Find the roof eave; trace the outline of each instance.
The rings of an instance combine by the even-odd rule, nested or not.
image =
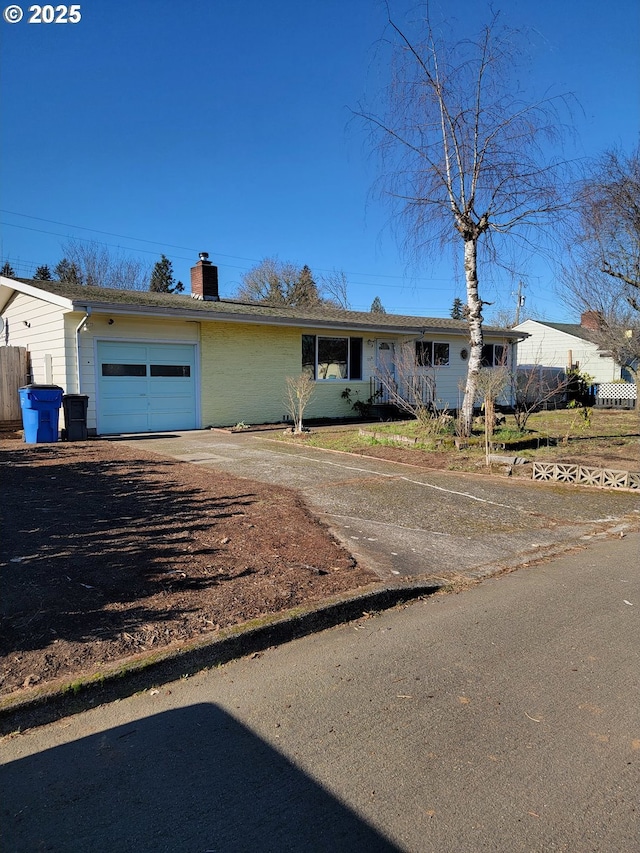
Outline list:
[[[23,282],[2,276],[0,276],[0,310],[6,305],[13,292],[17,292],[40,299],[63,308],[72,309],[73,300]],[[7,292],[10,294],[8,298],[4,298]]]
[[[251,313],[227,314],[223,312],[217,313],[206,313],[201,310],[190,310],[182,308],[165,308],[158,306],[145,306],[130,304],[98,302],[94,300],[83,300],[73,299],[71,303],[72,310],[84,311],[88,305],[94,312],[151,317],[181,319],[189,321],[238,323],[259,325],[288,326],[328,330],[343,329],[359,330],[373,334],[419,334],[467,336],[469,331],[465,328],[454,328],[420,324],[398,324],[381,326],[375,323],[365,323],[348,319],[289,317],[262,315]],[[485,333],[491,336],[500,336],[512,341],[529,337],[525,332],[515,334],[510,330],[488,328]]]
[[[431,335],[468,337],[468,329],[464,326],[458,328],[428,323],[431,318],[417,319],[415,323],[400,322],[383,324],[347,317],[304,317],[271,315],[254,311],[238,313],[228,313],[224,311],[203,311],[201,307],[191,310],[183,306],[169,307],[131,303],[104,301],[88,298],[62,296],[28,282],[0,276],[0,306],[4,307],[14,293],[19,292],[71,311],[85,312],[89,308],[94,312],[107,313],[120,316],[128,315],[200,322],[213,322],[236,323],[329,330],[351,330],[373,335],[397,334],[404,335]],[[484,334],[491,337],[500,337],[511,342],[524,339],[529,336],[526,332],[516,332],[512,329],[487,327]]]

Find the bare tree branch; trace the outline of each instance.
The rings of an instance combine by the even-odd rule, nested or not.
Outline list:
[[[515,237],[525,245],[532,242],[531,229],[540,229],[563,213],[565,202],[563,173],[567,164],[550,156],[542,144],[563,132],[558,113],[567,104],[564,97],[524,100],[514,80],[513,70],[518,64],[518,44],[514,32],[500,26],[496,13],[477,39],[447,40],[434,27],[427,11],[416,39],[388,15],[393,70],[388,102],[378,109],[359,109],[353,113],[368,124],[382,162],[384,195],[406,228],[407,242],[418,252],[444,242],[462,243],[467,294],[467,315],[471,348],[461,419],[464,432],[470,434],[483,342],[482,300],[479,293],[478,252],[480,245],[486,257],[500,263],[503,236]]]
[[[640,145],[629,156],[615,149],[607,152],[589,167],[577,190],[577,219],[567,236],[567,252],[561,275],[564,302],[579,313],[590,312],[594,320],[592,334],[599,347],[634,377],[637,391],[636,408],[640,409]]]
[[[94,286],[134,290],[147,290],[149,285],[150,264],[139,259],[122,253],[114,253],[101,243],[76,240],[70,240],[61,246],[64,256],[55,269],[56,274],[69,276],[69,280],[89,286]]]

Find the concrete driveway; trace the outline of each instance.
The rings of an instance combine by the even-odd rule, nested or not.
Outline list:
[[[482,475],[423,470],[402,464],[281,442],[268,433],[227,433],[215,431],[191,431],[179,433],[119,437],[114,440],[190,463],[209,467],[214,478],[216,469],[267,483],[299,489],[312,509],[355,556],[385,580],[404,576],[488,573],[557,552],[595,537],[640,527],[640,502],[638,493],[588,488]]]

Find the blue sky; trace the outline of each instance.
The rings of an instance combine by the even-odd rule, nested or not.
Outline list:
[[[310,266],[316,274],[337,269],[347,272],[351,307],[366,311],[377,294],[389,312],[447,316],[455,296],[464,297],[463,282],[449,257],[409,264],[389,224],[389,209],[369,192],[378,174],[366,137],[349,112],[365,97],[374,97],[387,71],[376,62],[376,44],[385,29],[385,6],[377,0],[172,0],[90,0],[80,4],[82,19],[78,24],[29,24],[26,2],[24,20],[14,25],[1,20],[1,257],[26,277],[40,264],[55,265],[68,238],[92,239],[153,263],[163,251],[172,259],[176,276],[187,282],[198,251],[207,251],[219,267],[222,296],[232,296],[243,272],[268,255]],[[505,23],[532,28],[530,81],[539,91],[573,92],[582,107],[574,115],[577,137],[571,156],[591,157],[614,145],[629,151],[637,142],[640,125],[640,5],[634,0],[536,0],[504,0]],[[574,320],[554,293],[553,271],[546,263],[531,261],[524,271],[528,306],[539,316],[555,321]],[[461,34],[474,31],[487,17],[481,3],[461,0],[454,6]],[[513,308],[515,284],[505,273],[486,285],[483,296]],[[414,3],[394,0],[391,5],[401,13]],[[435,10],[453,8],[443,1]]]

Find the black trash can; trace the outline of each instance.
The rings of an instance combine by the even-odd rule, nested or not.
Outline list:
[[[88,436],[87,427],[87,417],[88,395],[74,394],[65,394],[62,399],[62,403],[64,414],[65,428],[62,432],[63,440],[70,441],[81,441],[86,440]]]

